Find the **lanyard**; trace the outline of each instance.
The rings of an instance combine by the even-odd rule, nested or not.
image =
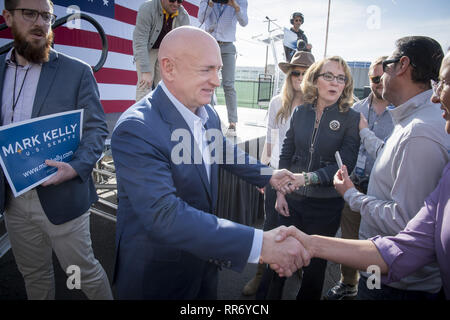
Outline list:
[[[16,87],[17,75],[18,65],[16,64],[15,76],[14,80],[13,97],[12,111],[11,122],[12,124],[14,121],[14,115],[15,109],[20,97],[20,95],[24,86],[25,81],[29,70],[30,70],[31,67],[27,68],[26,72],[23,79],[20,89],[16,100]]]
[[[219,13],[218,20],[219,20],[225,10],[227,5],[222,4],[218,4],[218,9]]]
[[[373,101],[373,95],[370,100],[368,111],[368,115],[367,122],[370,127],[370,121],[371,109],[373,109],[372,105]],[[370,129],[372,132],[376,121],[376,118],[375,120],[371,127],[370,128]],[[373,112],[375,112],[374,110]]]

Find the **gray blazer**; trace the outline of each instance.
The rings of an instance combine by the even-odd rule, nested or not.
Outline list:
[[[162,6],[160,0],[151,0],[143,3],[139,8],[135,28],[133,34],[133,47],[134,59],[139,65],[139,70],[142,72],[151,72],[149,52],[158,38],[162,28],[164,16]],[[190,20],[189,15],[182,5],[178,10],[178,16],[174,17],[172,27],[173,29],[183,25],[190,25]]]
[[[108,133],[104,112],[100,102],[98,87],[90,66],[81,61],[52,50],[50,54],[49,62],[43,63],[32,111],[32,118],[71,110],[84,109],[83,129],[82,138],[70,164],[78,174],[78,176],[57,186],[37,187],[38,195],[42,206],[49,220],[56,225],[69,221],[85,213],[98,198],[91,175],[92,170],[102,153],[105,139]],[[0,168],[0,212],[4,211],[6,204],[6,181],[2,170]],[[7,54],[2,54],[0,58],[0,106],[1,103],[6,66],[5,59]]]

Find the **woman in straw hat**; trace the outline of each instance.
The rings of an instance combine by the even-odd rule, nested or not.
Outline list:
[[[279,63],[279,67],[286,75],[286,77],[280,94],[273,97],[269,105],[266,142],[263,149],[262,162],[267,164],[276,169],[278,168],[279,157],[282,143],[290,124],[289,120],[295,107],[303,104],[303,95],[301,89],[301,85],[304,75],[307,70],[314,62],[314,57],[311,53],[302,51],[297,51],[292,58],[290,62],[285,62]],[[267,188],[265,192],[265,215],[264,230],[269,230],[278,226],[278,214],[275,210],[275,205],[276,195],[275,190]],[[266,265],[258,265],[257,273],[244,287],[242,293],[245,295],[254,295],[258,289]]]

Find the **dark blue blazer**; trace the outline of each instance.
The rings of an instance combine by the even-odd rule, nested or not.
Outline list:
[[[108,133],[104,112],[100,102],[98,88],[90,66],[79,60],[51,50],[48,62],[43,63],[32,110],[32,118],[73,110],[84,109],[83,129],[82,138],[70,164],[78,174],[78,176],[57,186],[37,187],[37,192],[42,206],[49,220],[54,224],[58,225],[74,219],[87,211],[93,202],[97,201],[97,195],[91,175],[93,167],[103,151],[104,141]],[[0,168],[0,213],[5,209],[7,183],[2,170]],[[5,59],[7,54],[2,54],[0,58],[0,106],[1,103],[6,66]]]
[[[252,244],[255,229],[216,217],[212,213],[216,205],[218,189],[218,170],[220,165],[249,182],[261,187],[267,184],[270,177],[260,175],[261,164],[211,164],[210,183],[203,163],[196,164],[192,161],[177,164],[173,160],[172,152],[182,143],[188,150],[195,150],[194,139],[185,120],[159,85],[153,93],[152,97],[143,99],[122,114],[113,132],[111,144],[116,171],[118,187],[118,209],[116,237],[116,259],[114,281],[119,299],[197,299],[201,287],[209,279],[205,274],[211,263],[241,272],[247,262]],[[209,118],[206,124],[206,129],[216,129],[220,134],[221,143],[227,143],[220,131],[220,121],[216,113],[210,106],[206,106]],[[185,129],[189,134],[190,139],[172,141],[171,137],[176,129]],[[189,151],[186,159],[194,160],[193,151]],[[235,146],[228,145],[235,150],[235,156],[239,151]],[[240,153],[244,157],[248,160],[248,155]]]

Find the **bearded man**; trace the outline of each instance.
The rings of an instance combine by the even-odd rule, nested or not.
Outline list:
[[[69,163],[46,160],[46,165],[57,168],[57,173],[44,183],[17,197],[13,196],[5,181],[3,171],[0,170],[0,212],[4,213],[6,225],[13,253],[20,272],[24,278],[28,299],[55,299],[55,285],[52,258],[53,249],[64,271],[70,266],[77,266],[80,270],[81,289],[89,299],[113,299],[108,278],[100,263],[95,259],[92,248],[89,227],[89,206],[98,199],[91,175],[92,170],[103,149],[105,139],[108,133],[103,110],[100,103],[98,87],[89,65],[51,49],[53,35],[51,27],[56,17],[53,13],[53,3],[48,0],[5,0],[3,16],[14,37],[14,46],[9,52],[0,56],[1,126],[55,113],[73,110],[84,109],[82,140]]]

